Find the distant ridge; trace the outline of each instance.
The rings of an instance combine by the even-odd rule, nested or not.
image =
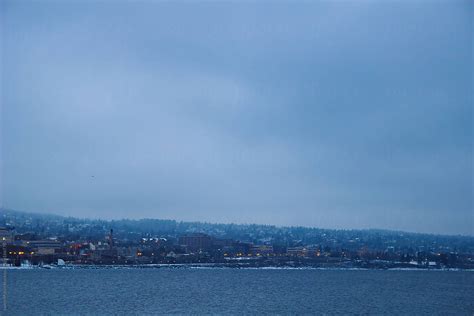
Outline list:
[[[3,218],[5,216],[19,220],[22,218],[29,217],[37,221],[46,220],[44,221],[52,220],[82,222],[92,224],[98,224],[119,227],[125,226],[143,232],[155,232],[159,231],[168,232],[169,230],[186,232],[188,231],[205,232],[205,233],[222,230],[240,232],[251,229],[252,230],[272,231],[277,232],[298,231],[306,233],[314,232],[327,233],[345,232],[357,235],[366,233],[375,234],[401,236],[417,236],[455,238],[464,238],[471,239],[474,243],[474,236],[425,233],[373,228],[365,229],[336,229],[301,226],[282,226],[262,224],[246,224],[224,223],[217,223],[193,221],[183,221],[168,219],[149,218],[135,219],[127,219],[127,218],[116,220],[83,218],[46,213],[42,213],[16,210],[4,208],[0,208],[0,214]]]

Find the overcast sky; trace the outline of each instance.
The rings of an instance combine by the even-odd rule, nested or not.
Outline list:
[[[315,226],[327,228],[383,228],[432,233],[474,234],[473,185],[473,1],[308,2],[239,2],[75,1],[5,1],[1,3],[2,37],[2,205],[11,209],[95,218],[162,218],[203,221]]]

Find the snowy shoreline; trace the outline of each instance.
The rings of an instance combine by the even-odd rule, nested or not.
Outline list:
[[[460,272],[464,271],[469,272],[474,272],[474,269],[444,268],[383,268],[331,267],[288,267],[266,266],[260,267],[244,266],[226,265],[204,264],[144,264],[142,265],[70,265],[60,266],[54,265],[40,266],[34,265],[17,267],[11,266],[0,266],[0,270],[76,270],[111,269],[210,269],[254,270],[309,270],[332,271],[443,271]]]

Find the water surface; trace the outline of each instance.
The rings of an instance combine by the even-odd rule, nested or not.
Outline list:
[[[125,314],[130,315],[163,314],[310,314],[346,315],[351,314],[474,315],[474,272],[452,271],[386,271],[308,270],[226,269],[179,269],[157,268],[153,269],[54,269],[8,270],[8,300],[7,315],[90,315]]]

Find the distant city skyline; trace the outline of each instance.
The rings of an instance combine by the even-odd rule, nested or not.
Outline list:
[[[245,223],[351,229],[375,228],[427,233],[474,235],[473,177],[473,3],[469,1],[318,2],[232,3],[225,2],[85,1],[4,1],[0,3],[1,51],[1,178],[0,207],[86,218],[155,218],[222,223]]]

